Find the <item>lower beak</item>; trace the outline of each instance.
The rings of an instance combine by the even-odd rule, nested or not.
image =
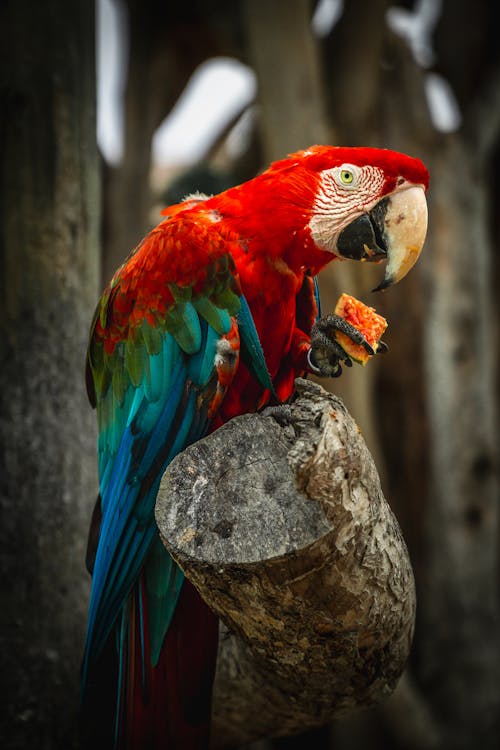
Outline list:
[[[427,204],[423,187],[413,186],[407,187],[384,198],[368,213],[362,214],[340,233],[337,244],[337,252],[341,257],[375,262],[387,258],[384,280],[372,291],[382,290],[399,281],[410,271],[421,253],[427,230]]]

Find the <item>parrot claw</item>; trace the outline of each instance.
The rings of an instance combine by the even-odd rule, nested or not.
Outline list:
[[[389,348],[387,344],[383,341],[379,341],[378,344],[376,353],[379,354],[384,354],[388,352]]]
[[[340,331],[349,337],[354,343],[363,346],[369,355],[374,355],[375,351],[361,333],[351,324],[338,315],[330,314],[318,320],[313,326],[311,334],[311,346],[308,352],[308,363],[311,373],[323,377],[339,377],[342,372],[342,364],[347,367],[352,367],[352,361],[335,339],[335,332]],[[381,342],[378,351],[383,353],[387,350],[387,346]]]
[[[263,416],[268,416],[273,418],[281,427],[285,427],[289,426],[292,422],[292,412],[291,405],[287,403],[268,407],[262,412]]]

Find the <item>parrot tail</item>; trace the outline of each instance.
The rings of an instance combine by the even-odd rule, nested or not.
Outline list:
[[[218,641],[218,618],[208,607],[189,581],[184,580],[173,616],[156,664],[151,664],[145,586],[142,577],[124,608],[120,626],[110,636],[89,683],[89,689],[84,706],[82,731],[85,748],[106,747],[119,750],[207,750],[209,741],[212,688],[215,671]],[[114,726],[110,725],[109,716],[114,716]]]
[[[218,643],[218,619],[205,604],[196,590],[188,581],[184,580],[175,611],[156,664],[152,666],[147,638],[148,626],[143,582],[136,590],[128,620],[128,632],[119,634],[127,637],[128,648],[119,648],[122,658],[119,673],[120,694],[115,727],[116,747],[125,750],[204,750],[208,748],[212,690]]]

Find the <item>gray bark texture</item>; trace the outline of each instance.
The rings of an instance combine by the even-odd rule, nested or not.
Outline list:
[[[276,0],[272,4],[266,0],[242,0],[241,4],[249,61],[258,76],[258,103],[260,110],[260,130],[265,164],[314,143],[324,143],[329,141],[324,108],[321,70],[317,47],[309,30],[311,10],[309,0],[295,0],[292,4],[286,0]]]
[[[94,68],[94,5],[83,0],[65,4],[57,0],[35,3],[23,1],[1,4],[0,13],[0,464],[0,563],[3,579],[0,636],[1,745],[3,750],[69,748],[77,747],[76,730],[79,699],[79,673],[83,644],[89,581],[84,568],[84,546],[96,485],[94,415],[89,407],[84,386],[84,360],[89,324],[97,295],[98,258],[99,176],[95,141]]]
[[[397,523],[381,491],[378,474],[358,428],[339,399],[314,383],[298,380],[298,398],[283,412],[241,416],[177,456],[165,473],[157,500],[157,521],[165,545],[222,621],[213,710],[213,747],[237,746],[261,737],[287,735],[329,722],[332,718],[381,701],[392,692],[405,666],[412,639],[415,615],[414,579],[406,547]]]
[[[426,634],[421,643],[421,677],[429,689],[437,713],[447,728],[447,747],[469,750],[472,740],[484,749],[497,748],[500,738],[500,661],[498,581],[499,478],[498,471],[498,420],[495,377],[494,302],[491,280],[493,252],[487,230],[487,188],[477,184],[474,191],[468,191],[480,158],[477,150],[468,149],[459,139],[450,139],[433,162],[433,175],[441,190],[436,190],[432,202],[436,241],[426,261],[429,318],[433,324],[425,329],[426,379],[429,407],[429,431],[432,442],[430,500],[427,512],[427,566],[423,573],[421,620]],[[447,165],[460,162],[464,180],[455,180]],[[441,682],[438,678],[445,667],[447,679]]]

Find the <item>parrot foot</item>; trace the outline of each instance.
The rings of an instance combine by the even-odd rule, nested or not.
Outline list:
[[[342,364],[347,367],[352,367],[352,360],[346,353],[335,339],[335,332],[339,331],[345,334],[356,344],[363,346],[369,355],[375,355],[374,350],[362,334],[351,324],[336,314],[330,314],[321,318],[313,325],[311,333],[311,346],[308,352],[308,362],[311,372],[322,377],[339,377],[342,372]],[[385,343],[379,342],[378,352],[383,353],[389,349]]]
[[[281,427],[285,427],[289,426],[292,422],[292,411],[290,403],[278,404],[280,405],[269,406],[262,412],[263,416],[269,416],[273,418]]]

